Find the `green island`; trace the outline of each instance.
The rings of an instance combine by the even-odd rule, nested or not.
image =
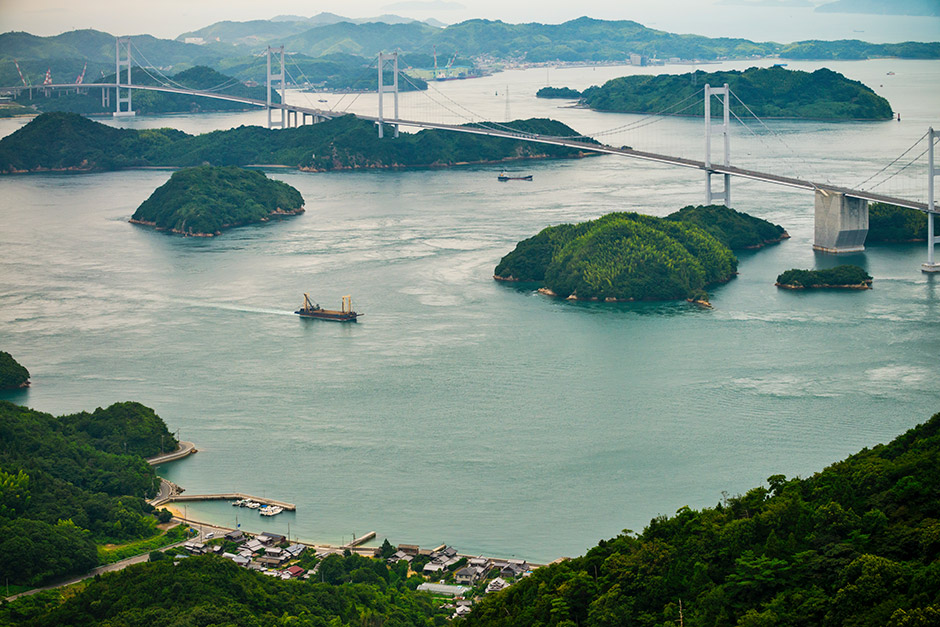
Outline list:
[[[12,355],[4,351],[0,351],[0,390],[9,390],[23,388],[29,386],[30,373],[25,367],[18,363]]]
[[[231,166],[198,166],[175,171],[167,182],[158,188],[137,209],[130,222],[189,236],[213,236],[228,228],[267,221],[273,218],[296,215],[304,212],[304,201],[300,193],[288,184],[267,178],[264,173]]]
[[[736,274],[737,260],[731,249],[754,248],[782,239],[787,235],[782,227],[723,206],[685,207],[664,219],[635,213],[612,213],[588,222],[548,227],[536,235],[520,242],[495,268],[494,279],[509,281],[539,282],[543,293],[576,300],[631,301],[684,299],[707,302],[706,287],[728,281]]]
[[[869,229],[865,243],[884,243],[925,242],[927,238],[927,214],[917,210],[881,203],[870,203],[869,208]]]
[[[543,87],[536,92],[536,98],[555,99],[580,99],[582,95],[581,92],[567,87],[562,87],[558,88],[554,87]]]
[[[640,535],[627,530],[613,539],[603,540],[581,557],[536,570],[533,575],[476,605],[466,623],[468,627],[527,625],[638,626],[789,626],[917,627],[937,624],[940,612],[940,420],[940,413],[887,444],[866,449],[806,479],[772,475],[764,486],[698,511],[684,506],[672,517],[657,516]]]
[[[647,113],[670,112],[677,101],[691,97],[705,85],[720,86],[727,83],[732,91],[760,118],[793,118],[835,120],[873,120],[890,119],[894,113],[888,101],[860,82],[849,79],[837,72],[824,68],[811,72],[795,71],[780,67],[762,68],[753,67],[743,71],[704,72],[699,70],[693,74],[648,76],[638,75],[616,78],[599,87],[591,87],[583,92],[583,102],[592,109],[604,111]],[[704,115],[704,104],[700,98],[698,103],[681,113],[685,115]],[[723,115],[723,107],[719,99],[713,99],[711,115]],[[732,110],[739,106],[733,101]]]
[[[162,535],[155,509],[144,499],[155,494],[160,481],[144,458],[175,449],[179,445],[162,420],[151,409],[134,402],[115,403],[108,408],[57,417],[0,400],[0,556],[0,582],[26,589],[71,575],[82,574],[99,564],[99,545],[121,544],[156,538]]]
[[[282,165],[312,171],[422,167],[444,167],[467,164],[495,163],[514,160],[556,158],[579,158],[590,154],[571,148],[482,135],[436,130],[426,130],[394,138],[391,129],[379,140],[373,123],[347,115],[317,124],[285,129],[266,129],[254,125],[193,136],[177,130],[163,128],[142,130],[114,128],[72,113],[56,112],[40,115],[18,130],[0,140],[0,174],[51,171],[96,171],[149,166],[246,165]],[[511,122],[502,125],[522,132],[554,136],[577,136],[578,132],[555,120],[533,118]]]
[[[872,277],[860,266],[846,264],[827,269],[813,270],[790,269],[777,277],[776,286],[785,289],[871,289]]]
[[[679,508],[674,516],[656,516],[640,534],[629,530],[590,549],[585,555],[539,568],[499,592],[486,594],[476,586],[468,596],[476,598],[471,614],[458,623],[473,627],[512,627],[523,625],[568,627],[791,626],[924,627],[935,625],[940,611],[940,420],[940,413],[889,442],[867,448],[805,479],[771,475],[763,485],[704,509]],[[213,555],[178,558],[178,549],[151,552],[149,562],[0,605],[0,625],[112,625],[116,627],[149,624],[362,626],[446,625],[452,612],[443,599],[415,590],[426,579],[416,573],[428,556],[388,563],[395,549],[385,540],[375,559],[353,554],[319,557],[306,550],[295,563],[315,577],[284,580],[255,572]],[[226,552],[238,549],[229,539],[209,540]]]

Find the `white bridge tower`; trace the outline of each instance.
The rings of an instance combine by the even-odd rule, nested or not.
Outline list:
[[[384,138],[384,113],[383,109],[384,99],[384,94],[391,92],[394,96],[394,119],[397,120],[399,116],[399,74],[398,53],[396,52],[387,54],[380,51],[378,58],[378,138]],[[388,63],[391,63],[393,71],[392,85],[384,85],[384,71]],[[394,124],[394,137],[399,137],[399,128],[398,124]]]
[[[135,112],[132,107],[131,72],[132,59],[131,54],[131,41],[130,37],[120,37],[116,39],[116,73],[115,104],[116,106],[113,117],[134,116]],[[122,82],[122,67],[126,66],[126,84]],[[122,96],[122,89],[126,92],[126,97]],[[126,103],[126,109],[121,106]]]
[[[287,126],[286,111],[282,106],[286,105],[285,90],[285,76],[284,45],[277,48],[267,47],[266,53],[267,57],[267,76],[266,80],[267,92],[266,108],[267,110],[267,126],[269,129],[274,128],[284,128]],[[280,120],[272,119],[272,90],[274,81],[280,82],[277,90],[280,94],[281,103],[280,112]],[[279,62],[279,69],[277,73],[272,73],[272,52],[281,56],[274,56]]]
[[[706,148],[705,157],[706,179],[706,204],[711,206],[716,200],[729,208],[731,204],[730,185],[731,174],[723,174],[723,190],[717,193],[712,190],[712,175],[717,173],[712,170],[711,152],[712,134],[711,100],[713,96],[723,95],[723,122],[719,128],[724,139],[723,146],[723,161],[721,165],[730,166],[730,86],[726,84],[719,88],[714,88],[707,84],[704,87],[704,107]]]
[[[922,265],[922,271],[927,272],[940,272],[940,263],[935,262],[934,253],[935,244],[940,242],[940,237],[935,236],[935,217],[937,210],[935,203],[935,178],[940,172],[940,168],[936,168],[935,155],[935,149],[940,133],[930,127],[927,134],[928,146],[928,188],[927,211],[927,262]]]

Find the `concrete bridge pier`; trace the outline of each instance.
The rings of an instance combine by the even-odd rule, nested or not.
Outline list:
[[[815,193],[815,233],[813,249],[830,253],[863,252],[869,225],[868,201],[846,196],[842,193],[818,188]]]

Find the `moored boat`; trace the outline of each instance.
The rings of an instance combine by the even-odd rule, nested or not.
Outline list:
[[[365,315],[352,310],[351,300],[351,296],[347,295],[342,298],[342,306],[340,311],[324,309],[310,300],[309,295],[304,293],[304,302],[301,308],[294,312],[302,317],[345,322],[355,322],[359,316]]]

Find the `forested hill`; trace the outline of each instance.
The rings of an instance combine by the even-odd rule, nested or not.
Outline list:
[[[686,207],[664,218],[632,213],[611,213],[592,221],[548,227],[536,235],[520,242],[494,269],[496,280],[539,282],[544,290],[558,296],[583,300],[637,301],[644,300],[706,299],[705,289],[712,284],[726,281],[734,276],[738,264],[732,249],[757,248],[789,237],[782,227],[724,206]]]
[[[863,119],[888,119],[892,117],[892,109],[888,101],[860,82],[849,79],[837,72],[823,68],[810,73],[790,70],[781,67],[761,68],[752,67],[744,71],[706,72],[698,71],[693,74],[645,76],[641,75],[627,76],[611,80],[600,87],[591,87],[583,92],[583,101],[593,109],[605,111],[652,113],[676,109],[676,104],[690,98],[706,84],[720,86],[727,83],[734,94],[759,117],[805,118],[842,120]],[[704,115],[704,105],[700,97],[693,107],[683,111],[684,115]],[[721,115],[724,108],[717,97],[712,104],[712,115]],[[731,111],[744,108],[732,97]]]
[[[296,189],[284,182],[266,178],[264,173],[231,166],[198,166],[174,172],[169,181],[154,191],[148,199],[142,203],[132,217],[131,222],[152,226],[179,234],[203,236],[213,236],[230,227],[267,221],[272,218],[304,213],[304,199]]]
[[[144,166],[249,165],[257,164],[290,166],[310,170],[365,169],[400,167],[441,167],[464,163],[483,163],[532,158],[566,158],[584,156],[575,149],[510,139],[447,131],[427,130],[394,138],[389,128],[384,139],[378,139],[374,124],[349,115],[318,124],[286,129],[267,129],[256,126],[246,126],[194,136],[172,129],[133,130],[114,128],[70,113],[49,113],[40,116],[0,141],[0,173],[54,170],[92,171]],[[546,119],[530,119],[511,122],[502,125],[524,132],[553,136],[578,136],[577,132],[562,123]]]
[[[163,422],[151,409],[133,402],[115,404],[105,409],[59,417],[0,401],[0,574],[0,580],[13,585],[37,585],[55,577],[85,572],[97,564],[98,556],[95,543],[120,542],[152,536],[156,533],[153,509],[144,499],[154,494],[158,484],[154,469],[142,458],[175,449],[178,444]]]
[[[682,506],[673,517],[656,517],[639,536],[627,533],[597,544],[585,556],[537,570],[532,576],[477,605],[467,621],[468,627],[575,625],[587,627],[646,626],[790,626],[917,627],[937,625],[940,612],[940,420],[940,413],[886,445],[873,446],[806,479],[771,476],[767,485],[699,511]]]

